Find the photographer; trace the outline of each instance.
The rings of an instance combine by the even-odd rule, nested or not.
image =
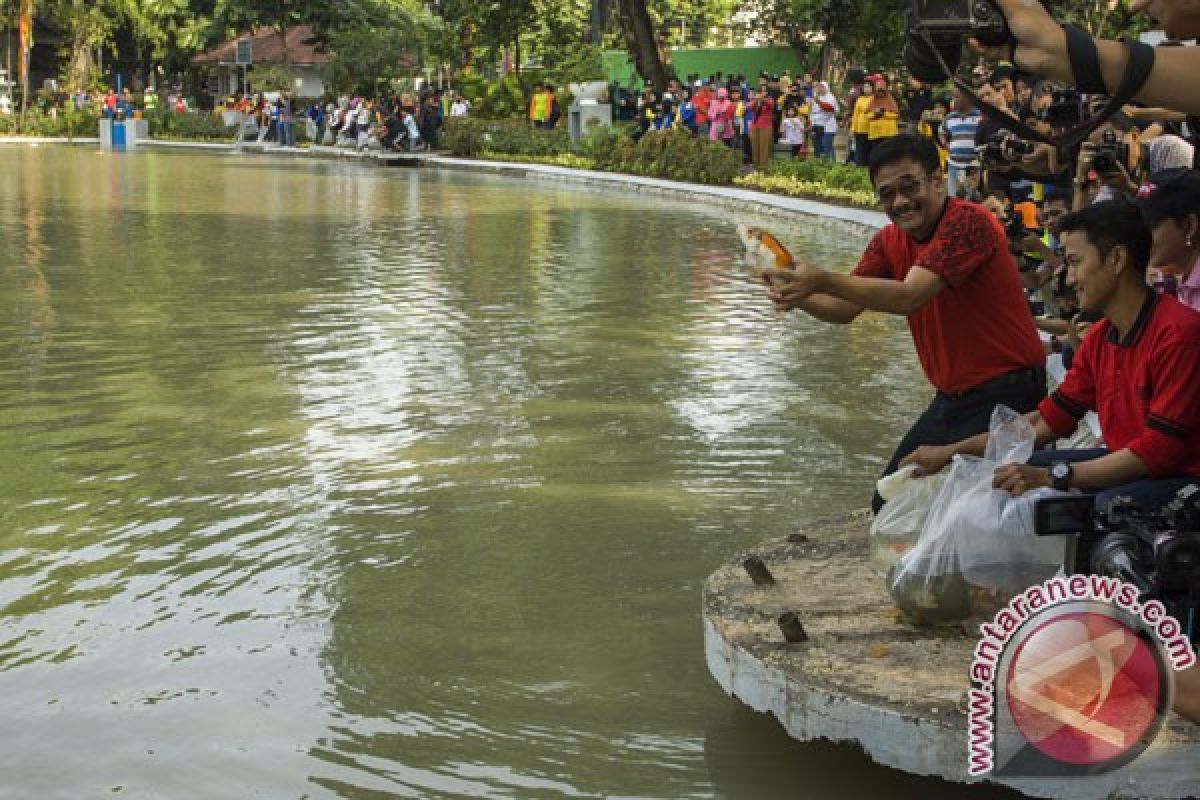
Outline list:
[[[1001,226],[976,204],[946,197],[936,146],[927,138],[906,134],[887,139],[871,154],[870,176],[881,204],[892,223],[875,235],[851,276],[830,272],[799,261],[795,270],[773,270],[764,275],[776,307],[783,311],[798,309],[825,322],[848,325],[866,309],[906,316],[925,375],[937,391],[930,405],[904,437],[882,474],[894,473],[901,459],[921,445],[943,445],[986,430],[995,405],[1002,403],[1018,411],[1032,411],[1045,394],[1045,353],[1036,331]],[[883,500],[875,495],[872,506],[878,511]]]
[[[1005,18],[1016,45],[985,46],[977,40],[972,40],[973,48],[993,59],[1012,59],[1020,68],[1038,75],[1079,86],[1098,78],[1111,94],[1120,85],[1127,62],[1127,54],[1122,43],[1108,40],[1095,40],[1099,76],[1075,75],[1072,70],[1066,33],[1041,4],[1027,0],[993,0]],[[1135,97],[1147,105],[1155,105],[1190,114],[1200,114],[1200,93],[1195,91],[1195,77],[1200,68],[1200,50],[1194,47],[1171,47],[1157,49],[1156,61],[1147,81]],[[1200,37],[1200,6],[1192,0],[1134,0],[1131,11],[1149,11],[1170,38],[1184,40]]]
[[[1158,511],[1184,486],[1200,483],[1200,315],[1168,296],[1159,296],[1145,285],[1145,273],[1151,250],[1151,235],[1135,205],[1121,200],[1097,204],[1065,216],[1059,226],[1071,277],[1082,310],[1102,312],[1104,319],[1088,334],[1061,386],[1027,418],[1035,429],[1039,447],[1071,434],[1087,411],[1097,411],[1109,449],[1036,452],[1027,464],[1003,465],[996,470],[992,485],[1018,495],[1036,488],[1078,489],[1095,494],[1096,507],[1104,509],[1118,496],[1132,497],[1145,511]],[[988,436],[984,433],[950,446],[923,447],[904,460],[929,473],[940,471],[956,454],[983,455]]]
[[[1117,113],[1090,135],[1088,140],[1081,145],[1074,184],[1076,195],[1074,207],[1079,208],[1085,204],[1079,194],[1088,173],[1095,171],[1101,185],[1101,190],[1092,202],[1101,202],[1114,199],[1120,196],[1130,199],[1136,195],[1140,181],[1145,155],[1140,140],[1140,134],[1130,118],[1121,113]]]

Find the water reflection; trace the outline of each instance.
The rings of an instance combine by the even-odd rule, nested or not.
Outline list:
[[[0,684],[9,700],[10,734],[0,738],[0,770],[23,795],[163,794],[169,796],[669,796],[756,795],[833,762],[900,790],[909,785],[847,751],[794,747],[777,727],[734,715],[706,672],[697,621],[701,581],[728,553],[809,517],[865,503],[865,487],[923,396],[910,348],[895,322],[874,318],[847,330],[774,315],[739,255],[731,214],[598,192],[455,174],[173,155],[102,156],[85,150],[0,151],[12,168],[0,174],[0,238],[19,259],[3,268],[0,296],[20,312],[2,320],[10,342],[31,341],[30,330],[53,329],[39,350],[9,348],[0,361],[3,504],[0,509]],[[850,263],[862,237],[763,220],[792,243],[826,260]],[[46,311],[29,304],[29,274],[42,271]],[[749,763],[761,747],[788,753],[789,764]],[[816,781],[813,796],[838,796],[838,783]]]

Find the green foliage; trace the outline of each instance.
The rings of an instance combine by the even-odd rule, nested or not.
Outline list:
[[[772,161],[766,174],[770,176],[815,183],[828,187],[868,193],[873,197],[873,190],[868,173],[865,169],[852,165],[837,163],[821,159],[790,159]]]
[[[817,159],[804,160],[774,160],[765,172],[756,172],[736,179],[736,183],[747,188],[783,195],[833,201],[865,208],[876,208],[876,198],[867,170],[851,165],[839,164]]]
[[[631,140],[619,141],[613,152],[613,167],[618,171],[646,176],[697,183],[723,185],[730,184],[740,174],[741,152],[681,130],[649,131],[634,146]]]
[[[254,66],[250,79],[255,92],[271,92],[294,91],[296,75],[295,71],[290,67],[283,65],[262,64]]]
[[[481,95],[472,100],[472,114],[487,119],[506,119],[516,117],[525,118],[527,114],[528,102],[525,90],[515,74],[509,74],[500,80],[487,84]]]
[[[226,126],[219,115],[202,112],[175,113],[169,110],[163,109],[151,113],[147,116],[151,138],[158,138],[200,141],[231,141],[236,134],[236,126]]]
[[[440,136],[440,144],[455,156],[471,158],[477,157],[483,151],[485,143],[484,135],[487,128],[487,122],[474,117],[451,117],[446,120]]]
[[[546,130],[535,129],[522,120],[486,120],[475,117],[447,119],[440,137],[440,143],[456,156],[475,157],[485,153],[501,155],[519,155],[533,157],[550,157],[569,153],[571,149],[568,135],[564,129]]]
[[[740,171],[741,153],[723,145],[680,131],[649,132],[637,143],[623,130],[596,127],[573,147],[564,130],[544,131],[534,129],[521,121],[491,121],[474,118],[448,119],[441,141],[455,156],[472,157],[481,156],[595,169],[690,182],[723,185],[731,184]]]
[[[369,24],[343,24],[327,33],[329,49],[335,60],[324,69],[324,76],[329,86],[359,94],[373,94],[378,86],[400,82],[410,76],[406,61],[410,59],[419,62],[426,53],[429,41],[443,34],[444,21],[415,4],[390,4],[385,14],[381,11],[376,17],[384,17]]]
[[[88,110],[82,112],[68,111],[51,115],[38,110],[30,110],[22,117],[20,113],[0,116],[0,135],[12,135],[46,137],[96,137],[98,128],[98,116],[95,112]]]

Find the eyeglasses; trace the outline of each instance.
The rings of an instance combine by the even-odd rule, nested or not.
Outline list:
[[[913,179],[909,178],[893,186],[882,187],[877,190],[878,199],[885,206],[889,206],[894,203],[898,196],[902,195],[908,198],[913,198],[919,195],[925,182],[924,178]]]

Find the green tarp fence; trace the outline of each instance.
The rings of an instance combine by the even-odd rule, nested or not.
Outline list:
[[[787,47],[676,49],[670,51],[669,57],[677,75],[682,79],[692,74],[706,77],[719,71],[727,75],[743,74],[752,79],[763,71],[775,75],[787,70],[794,76],[805,71],[805,65],[794,49]],[[642,81],[636,73],[629,55],[623,51],[606,51],[603,58],[608,80],[627,87],[641,87]]]

